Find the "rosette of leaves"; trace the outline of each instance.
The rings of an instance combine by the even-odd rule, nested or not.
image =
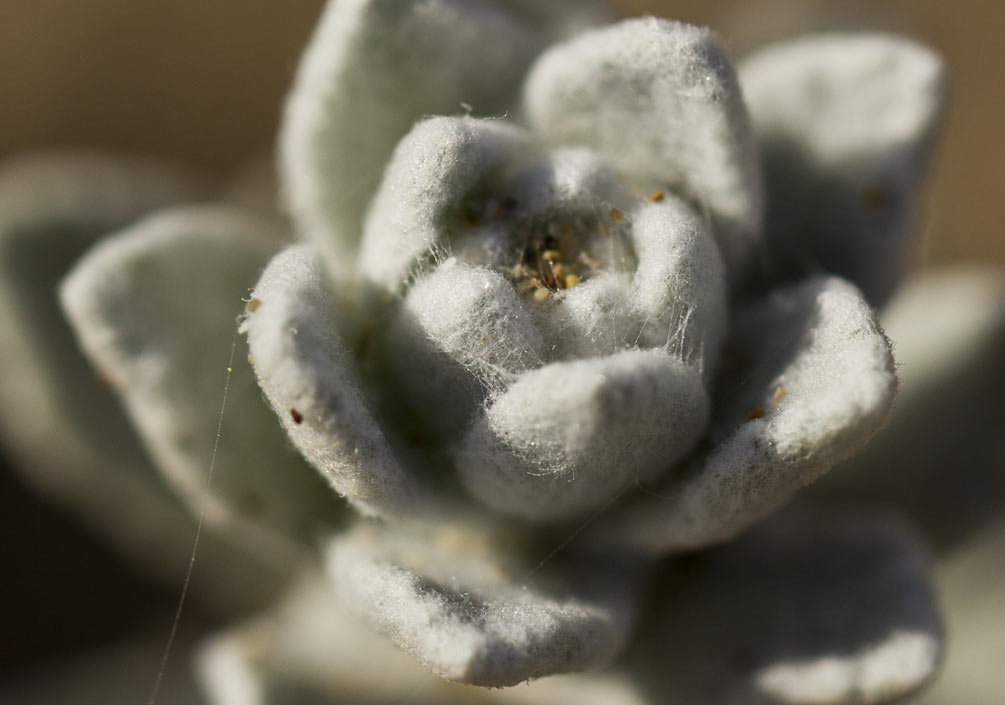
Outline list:
[[[214,541],[237,548],[239,566],[211,565],[219,595],[248,590],[248,571],[267,572],[266,594],[290,586],[274,611],[212,639],[198,657],[207,693],[218,703],[464,701],[540,702],[859,703],[899,698],[929,680],[939,661],[942,637],[918,537],[906,522],[858,502],[884,495],[850,471],[842,508],[804,503],[762,523],[800,490],[861,450],[888,417],[897,387],[893,354],[874,312],[896,285],[910,215],[938,123],[944,71],[938,58],[915,43],[883,35],[833,35],[772,46],[733,67],[710,30],[649,18],[596,27],[604,12],[588,3],[345,0],[330,4],[318,24],[287,105],[280,142],[280,190],[292,223],[247,209],[247,194],[196,207],[164,184],[140,185],[119,161],[43,164],[71,184],[71,207],[47,181],[31,184],[15,164],[9,172],[2,209],[5,315],[13,322],[4,362],[23,366],[32,388],[8,384],[5,427],[25,459],[43,458],[41,476],[69,498],[59,467],[79,455],[92,461],[74,487],[101,488],[89,511],[106,528],[118,486],[166,484],[129,498],[130,508],[181,506],[205,515]],[[985,304],[960,336],[982,350],[1001,344],[1001,293],[992,284],[973,295]],[[98,378],[86,374],[52,293],[60,279],[59,300]],[[604,672],[535,680],[530,687],[488,691],[450,683],[497,687],[613,664]],[[81,441],[72,453],[45,447],[53,426]],[[940,476],[920,473],[918,494],[938,492]],[[127,443],[136,453],[106,464],[100,460]],[[110,230],[67,274],[69,263]],[[90,195],[105,188],[110,210]],[[423,681],[420,665],[445,679]]]

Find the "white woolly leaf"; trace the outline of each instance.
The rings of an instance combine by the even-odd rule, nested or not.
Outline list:
[[[192,522],[175,497],[164,488],[114,396],[96,376],[79,349],[57,299],[58,284],[81,254],[106,232],[122,227],[151,209],[203,196],[207,190],[193,175],[162,163],[130,157],[84,152],[47,153],[7,160],[0,168],[0,331],[0,362],[7,372],[0,376],[0,432],[14,469],[23,469],[22,479],[52,500],[76,512],[118,548],[154,574],[177,576],[188,560]],[[207,576],[204,596],[220,585]],[[218,541],[210,536],[205,549],[212,552]]]
[[[198,655],[197,670],[211,705],[329,705],[333,703],[410,703],[416,705],[470,705],[473,697],[480,703],[504,705],[644,705],[644,701],[622,675],[605,674],[571,675],[537,680],[515,688],[483,690],[433,677],[412,657],[375,632],[347,608],[334,589],[314,574],[303,577],[277,607],[263,616],[211,638]]]
[[[526,67],[540,47],[541,40],[532,28],[497,4],[481,0],[429,0],[421,3],[402,0],[342,0],[328,3],[303,58],[294,87],[287,104],[281,136],[281,172],[286,197],[300,231],[316,242],[336,271],[343,271],[358,242],[363,214],[396,143],[421,116],[432,114],[457,114],[466,103],[480,115],[503,115],[511,106],[511,98]]]
[[[429,260],[444,256],[447,246],[446,240],[453,226],[461,224],[466,199],[487,182],[497,182],[502,170],[519,159],[527,151],[529,139],[522,130],[498,121],[440,117],[418,123],[396,148],[367,218],[359,263],[361,271],[369,280],[390,291],[399,291]]]
[[[769,209],[766,232],[769,239],[771,268],[776,276],[792,277],[822,269],[852,279],[875,304],[889,297],[904,265],[904,241],[938,126],[944,94],[945,69],[940,59],[928,49],[904,39],[874,34],[811,37],[766,48],[745,60],[740,67],[740,77],[764,160]]]
[[[270,409],[263,403],[250,366],[243,351],[228,363],[236,334],[236,317],[259,271],[278,246],[271,223],[224,206],[165,210],[105,239],[82,260],[62,284],[61,301],[89,358],[121,399],[153,458],[196,516],[205,508],[207,520],[229,529],[241,544],[257,553],[285,553],[291,549],[280,537],[309,539],[338,506],[325,492],[315,473],[292,452]],[[227,390],[226,423],[218,440],[216,432],[225,386]],[[207,487],[207,471],[213,462],[213,483]]]
[[[511,283],[497,272],[449,260],[411,288],[387,335],[387,354],[398,384],[410,395],[414,405],[442,435],[456,435],[462,431],[486,395],[502,389],[519,374],[541,364],[546,354],[543,340],[526,305],[517,295]]]
[[[710,216],[714,233],[731,273],[740,271],[760,235],[762,203],[756,150],[734,71],[709,30],[647,17],[584,33],[545,52],[533,67],[525,85],[524,101],[527,117],[534,131],[553,143],[590,146],[610,161],[632,181],[681,191]]]
[[[888,517],[872,515],[830,515],[817,509],[813,514],[790,514],[770,520],[728,545],[693,557],[685,563],[671,563],[664,578],[655,585],[654,611],[648,613],[628,661],[653,702],[680,702],[692,705],[864,705],[889,702],[917,690],[934,676],[941,657],[943,637],[924,551],[912,531]]]
[[[960,269],[920,275],[897,293],[880,318],[892,341],[901,382],[897,403],[886,427],[868,446],[839,467],[813,490],[826,497],[871,502],[904,509],[941,551],[953,548],[990,520],[1000,516],[1005,502],[1005,345],[1005,279],[999,269]]]
[[[508,686],[549,674],[595,668],[609,661],[624,645],[639,596],[641,574],[638,565],[609,556],[581,560],[553,561],[542,571],[533,571],[518,555],[473,533],[471,527],[445,527],[432,534],[414,528],[394,533],[364,528],[334,542],[327,553],[330,579],[345,603],[380,632],[417,658],[428,669],[449,680],[494,687]]]
[[[632,283],[632,305],[635,318],[643,322],[636,342],[642,347],[662,347],[701,368],[706,379],[711,379],[715,372],[719,354],[729,329],[725,273],[719,250],[697,218],[682,204],[667,197],[659,203],[643,203],[632,216],[632,233],[638,264]]]
[[[625,541],[656,552],[694,548],[725,540],[777,509],[799,490],[860,449],[883,424],[892,405],[897,385],[889,343],[873,318],[873,312],[855,288],[839,279],[815,279],[771,294],[766,300],[739,310],[736,314],[730,376],[719,380],[720,393],[727,400],[719,405],[714,423],[719,439],[707,455],[693,459],[684,475],[627,504],[600,521],[593,532],[599,541]]]
[[[594,359],[553,363],[524,374],[491,404],[466,435],[456,454],[460,475],[470,494],[502,512],[538,521],[561,521],[599,507],[639,479],[650,480],[661,475],[698,440],[709,415],[709,401],[698,372],[678,359],[659,351],[632,350]]]
[[[252,294],[253,307],[243,325],[258,381],[292,442],[334,488],[364,514],[396,517],[416,510],[419,486],[403,472],[372,412],[371,401],[365,397],[355,363],[333,320],[334,312],[326,278],[314,251],[303,244],[285,249],[270,262]]]

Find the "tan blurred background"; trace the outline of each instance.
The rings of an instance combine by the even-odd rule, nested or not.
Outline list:
[[[23,148],[80,144],[119,147],[155,152],[224,173],[267,146],[273,137],[282,95],[291,81],[297,58],[323,0],[280,3],[273,0],[171,0],[2,0],[0,12],[0,156]],[[921,224],[921,260],[1005,260],[1005,158],[1001,137],[1005,119],[1005,43],[1005,4],[991,0],[849,0],[616,0],[620,9],[629,14],[647,12],[712,26],[735,57],[762,41],[815,28],[884,28],[916,37],[939,49],[953,69],[952,104]]]
[[[0,0],[0,158],[23,149],[80,145],[122,148],[165,155],[224,175],[271,146],[283,94],[292,80],[298,54],[322,5],[322,0],[45,0]],[[760,42],[813,29],[879,27],[915,37],[940,50],[952,69],[952,93],[946,128],[920,221],[918,260],[925,265],[955,261],[1005,262],[1005,152],[1001,137],[1005,123],[1005,3],[997,0],[679,0],[617,0],[626,15],[647,12],[712,26],[736,58]],[[2,482],[6,527],[32,538],[18,555],[3,560],[24,589],[12,599],[22,605],[41,584],[53,593],[35,596],[36,606],[2,630],[17,635],[19,650],[5,649],[0,658],[0,673],[73,652],[96,640],[127,632],[163,592],[135,577],[113,577],[117,559],[78,539],[74,523],[46,511],[7,479]],[[1000,667],[1005,655],[1000,636],[1005,628],[1005,521],[970,549],[939,568],[952,645],[946,678],[922,701],[926,705],[1005,702]],[[57,638],[54,630],[87,610],[94,618]],[[97,609],[95,597],[104,595],[107,610]]]

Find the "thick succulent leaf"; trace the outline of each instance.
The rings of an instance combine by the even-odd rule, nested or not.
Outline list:
[[[630,181],[641,186],[664,187],[687,194],[709,217],[729,270],[734,274],[742,269],[760,235],[762,212],[760,174],[755,145],[734,70],[709,30],[652,18],[626,21],[604,29],[589,31],[544,53],[532,69],[525,86],[524,100],[527,117],[534,131],[553,143],[585,145],[595,149],[621,170]]]
[[[467,104],[479,115],[503,115],[512,107],[512,96],[529,62],[540,48],[542,39],[532,27],[498,4],[481,0],[340,0],[327,5],[304,56],[284,114],[280,158],[283,187],[299,231],[316,242],[337,273],[346,270],[359,238],[362,216],[396,143],[422,115],[459,113]]]
[[[910,283],[892,301],[880,318],[893,343],[902,387],[888,426],[863,451],[838,468],[813,490],[824,496],[896,506],[906,511],[940,548],[952,547],[1001,511],[1005,503],[1005,327],[1005,280],[999,270],[961,270],[922,275]]]
[[[867,34],[812,37],[769,47],[746,59],[739,68],[740,78],[764,161],[768,208],[766,229],[772,275],[790,278],[821,270],[837,273],[855,282],[873,303],[881,302],[893,291],[904,262],[904,239],[931,152],[943,102],[945,73],[941,60],[928,49],[903,39],[883,35]]]
[[[467,433],[457,453],[459,474],[469,492],[487,505],[505,513],[540,522],[564,521],[599,508],[635,482],[653,480],[692,448],[705,428],[709,414],[709,400],[699,373],[679,359],[656,350],[630,350],[609,356],[568,362],[556,362],[524,374],[488,406]]]
[[[480,535],[470,526],[446,526],[430,532],[410,527],[395,534],[369,526],[333,542],[327,554],[330,579],[350,609],[366,618],[374,628],[417,658],[425,667],[448,680],[493,687],[513,685],[539,676],[598,667],[608,661],[624,646],[639,597],[643,572],[640,564],[616,555],[558,556],[536,569],[522,561],[520,553],[502,542]]]
[[[546,356],[545,344],[525,303],[518,296],[511,283],[502,274],[485,268],[465,265],[452,258],[420,280],[410,289],[387,334],[386,353],[401,390],[407,393],[418,412],[442,436],[455,436],[462,432],[486,395],[502,389],[519,374],[542,364]]]
[[[82,152],[47,154],[10,160],[0,168],[0,340],[0,363],[8,372],[0,376],[0,428],[6,450],[25,481],[52,500],[73,509],[136,562],[155,573],[176,579],[188,561],[193,524],[175,498],[163,487],[113,394],[98,380],[80,351],[58,304],[57,285],[75,261],[103,233],[124,226],[150,209],[201,196],[207,190],[190,174],[156,162],[137,158]]]
[[[426,672],[414,659],[371,630],[342,604],[335,592],[316,575],[306,576],[272,613],[208,640],[198,657],[197,669],[210,705],[321,705],[335,702],[345,705],[383,705],[406,702],[415,705],[469,705],[473,702],[506,705],[641,705],[642,699],[622,677],[611,675],[570,675],[538,680],[513,689],[485,690],[446,681]]]
[[[500,121],[440,117],[419,122],[396,148],[367,218],[360,257],[360,268],[367,279],[388,291],[397,292],[433,260],[444,258],[451,227],[462,222],[465,201],[487,182],[497,181],[505,169],[518,162],[528,149],[530,139],[523,131]]]
[[[665,197],[658,202],[645,202],[632,215],[632,233],[638,264],[632,283],[632,301],[636,318],[645,321],[636,341],[642,347],[662,347],[702,370],[705,379],[711,379],[717,367],[718,357],[729,328],[725,274],[720,252],[696,216],[676,199]]]
[[[725,540],[778,508],[796,492],[860,449],[883,423],[891,407],[897,384],[889,343],[873,318],[872,310],[855,288],[839,279],[816,279],[776,292],[764,300],[736,311],[732,357],[727,366],[733,375],[719,380],[720,402],[714,425],[714,448],[692,460],[679,477],[624,504],[595,524],[594,537],[601,541],[624,541],[656,552],[692,548]]]
[[[727,546],[669,563],[657,587],[640,636],[625,659],[655,702],[680,702],[694,705],[859,705],[888,702],[916,690],[933,676],[941,656],[942,632],[927,574],[927,559],[915,534],[889,517],[867,515],[833,516],[815,514],[778,516]]]
[[[118,393],[153,458],[196,515],[205,509],[206,519],[228,529],[245,547],[277,558],[291,550],[290,537],[308,542],[337,513],[339,502],[288,444],[270,409],[264,404],[245,353],[236,354],[236,317],[259,272],[278,245],[270,222],[224,206],[164,210],[103,241],[86,255],[63,283],[60,298],[84,349],[104,380]],[[219,438],[217,431],[225,390],[228,401]],[[212,463],[214,476],[207,487],[207,473]]]
[[[334,308],[327,280],[315,251],[304,244],[285,249],[270,262],[254,290],[242,331],[247,333],[252,361],[261,387],[294,445],[337,491],[365,514],[398,517],[424,507],[418,482],[403,471],[385,435],[372,414],[372,400],[366,396],[355,362],[333,318]]]

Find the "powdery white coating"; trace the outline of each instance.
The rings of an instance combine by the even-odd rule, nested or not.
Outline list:
[[[931,154],[945,93],[945,68],[939,57],[925,47],[901,38],[877,34],[816,36],[769,47],[746,59],[739,67],[740,78],[764,159],[769,208],[767,233],[774,272],[791,277],[823,269],[852,279],[874,303],[883,301],[892,291],[903,267],[904,243],[912,210]]]
[[[511,686],[543,675],[601,667],[624,646],[640,587],[637,569],[614,561],[581,574],[556,564],[531,581],[531,571],[501,546],[485,546],[461,528],[443,538],[416,532],[389,533],[363,529],[333,542],[327,554],[328,577],[348,607],[435,673],[450,680],[491,687]]]
[[[881,321],[894,346],[901,384],[897,402],[886,427],[869,445],[812,488],[814,495],[857,502],[866,501],[901,508],[926,534],[939,551],[949,551],[1000,514],[1005,503],[1005,396],[1005,277],[1000,269],[961,268],[921,274],[908,281],[882,313]]]
[[[271,222],[231,208],[203,206],[163,210],[100,242],[78,263],[60,288],[60,300],[90,361],[118,395],[166,480],[187,502],[194,516],[204,511],[208,521],[231,533],[236,541],[262,558],[288,560],[305,548],[290,543],[290,538],[307,542],[337,509],[314,472],[292,452],[272,413],[264,403],[245,353],[230,359],[237,313],[244,308],[243,298],[278,245]],[[225,384],[228,390],[227,431],[217,439],[216,433]],[[213,462],[213,483],[207,487],[207,472]]]
[[[442,434],[455,435],[463,430],[479,404],[489,395],[502,390],[521,373],[541,365],[546,357],[545,346],[531,313],[507,279],[495,271],[463,264],[451,258],[418,282],[409,290],[402,307],[387,336],[388,355],[398,382],[422,413]]]
[[[629,657],[639,679],[656,702],[680,702],[692,705],[865,705],[895,700],[916,691],[934,676],[940,662],[942,633],[933,587],[928,580],[929,564],[918,538],[907,526],[888,516],[858,513],[836,515],[821,509],[804,507],[802,512],[787,512],[751,530],[727,546],[704,553],[655,584],[654,606]]]
[[[408,703],[416,705],[469,705],[473,702],[506,705],[642,705],[646,702],[621,674],[571,675],[541,679],[516,688],[480,690],[430,676],[411,656],[400,650],[347,610],[337,594],[318,575],[309,574],[298,581],[282,602],[272,611],[215,637],[203,646],[195,664],[211,705],[329,705],[333,703]]]
[[[580,35],[545,52],[533,66],[524,86],[525,113],[534,132],[557,144],[577,144],[592,147],[631,178],[643,183],[653,182],[684,194],[710,216],[713,232],[732,275],[740,271],[761,235],[762,201],[758,157],[737,80],[730,63],[709,30],[663,20],[648,18],[627,21]]]
[[[728,296],[724,268],[718,248],[698,219],[685,205],[666,196],[660,203],[642,203],[632,215],[632,235],[638,263],[632,282],[632,304],[634,316],[643,322],[636,343],[642,347],[661,347],[701,369],[707,381],[714,374],[720,350],[729,330]]]
[[[258,381],[292,442],[310,463],[321,472],[335,490],[364,514],[394,517],[413,513],[418,496],[416,484],[402,472],[363,395],[353,362],[331,318],[332,308],[325,277],[313,248],[301,244],[282,251],[268,264],[251,297],[260,302],[243,323]]]
[[[360,234],[361,219],[395,144],[422,115],[459,113],[464,101],[482,115],[503,115],[510,107],[510,100],[527,66],[539,49],[541,40],[533,29],[495,3],[479,0],[342,0],[328,3],[304,55],[286,107],[280,139],[280,165],[284,193],[300,232],[317,244],[332,267],[341,272],[349,265]]]
[[[684,478],[639,499],[602,518],[593,533],[598,541],[623,541],[656,553],[699,547],[723,541],[777,509],[796,492],[863,447],[884,422],[892,406],[897,384],[889,343],[876,323],[871,309],[856,288],[838,279],[817,278],[773,293],[767,299],[738,311],[734,328],[737,368],[748,372],[738,378],[719,381],[731,401],[718,411],[715,423],[723,436],[708,455],[694,460]],[[762,418],[748,418],[756,408],[762,410]],[[777,388],[784,389],[784,397],[775,402]]]
[[[528,149],[528,138],[523,131],[501,121],[438,117],[418,123],[396,148],[368,215],[359,260],[360,270],[369,280],[390,291],[398,292],[428,260],[444,256],[450,229],[461,222],[461,209],[466,198],[487,181],[499,179],[498,172],[519,159],[520,154]]]
[[[600,358],[553,363],[523,375],[492,403],[470,429],[456,454],[459,474],[469,492],[488,505],[504,513],[540,522],[568,519],[601,506],[636,481],[656,479],[691,448],[705,428],[709,413],[709,401],[698,372],[678,359],[656,350],[631,350]]]

